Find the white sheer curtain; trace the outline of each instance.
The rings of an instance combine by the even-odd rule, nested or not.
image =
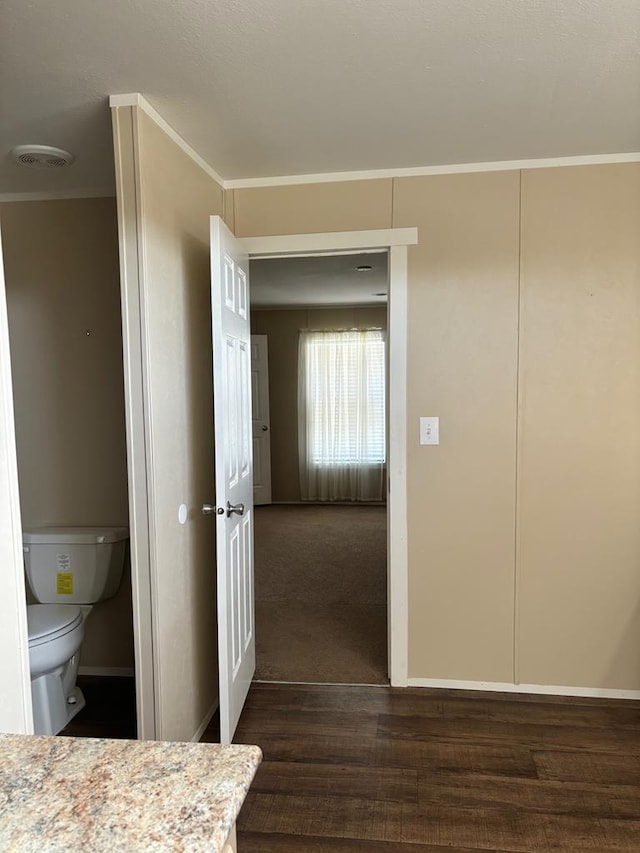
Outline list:
[[[384,498],[386,441],[385,432],[385,333],[381,329],[334,331],[301,331],[299,343],[299,392],[298,399],[300,474],[302,500],[327,501],[343,500],[362,501],[380,501]]]

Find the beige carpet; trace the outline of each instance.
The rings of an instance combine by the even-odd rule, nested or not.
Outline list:
[[[255,508],[255,562],[257,678],[261,680],[377,684],[387,683],[386,570],[386,508],[371,506],[272,506]]]

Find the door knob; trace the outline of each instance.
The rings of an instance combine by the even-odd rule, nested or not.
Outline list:
[[[203,504],[201,511],[203,515],[210,515],[216,513],[220,515],[224,514],[225,511],[223,507],[216,507],[215,505],[207,504]]]
[[[243,503],[239,503],[233,506],[228,500],[227,502],[227,506],[226,513],[228,518],[234,513],[243,516],[245,507]]]
[[[263,424],[261,427],[261,430],[264,432],[268,431],[268,426]]]

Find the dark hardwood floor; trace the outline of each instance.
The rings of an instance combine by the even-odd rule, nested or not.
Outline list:
[[[238,820],[239,853],[411,853],[420,849],[432,853],[487,853],[601,853],[640,850],[640,703],[611,700],[570,699],[456,691],[259,683],[253,684],[234,741],[259,744],[265,757]],[[133,679],[84,677],[79,680],[88,703],[62,734],[99,737],[135,737],[135,695]],[[220,739],[217,715],[202,738],[213,743]]]
[[[249,793],[238,822],[239,853],[305,852],[394,853],[424,850],[430,853],[488,851],[496,853],[640,851],[640,703],[434,690],[336,686],[307,686],[254,683],[234,741],[260,745],[265,758]]]
[[[64,736],[136,739],[136,707],[135,680],[131,677],[113,677],[79,676],[77,682],[85,697],[86,705],[71,721],[60,734]]]

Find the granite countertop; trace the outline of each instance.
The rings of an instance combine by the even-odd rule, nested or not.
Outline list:
[[[259,747],[246,746],[13,735],[0,735],[0,849],[5,853],[64,853],[83,851],[94,853],[174,851],[193,853],[222,851],[262,757]]]

